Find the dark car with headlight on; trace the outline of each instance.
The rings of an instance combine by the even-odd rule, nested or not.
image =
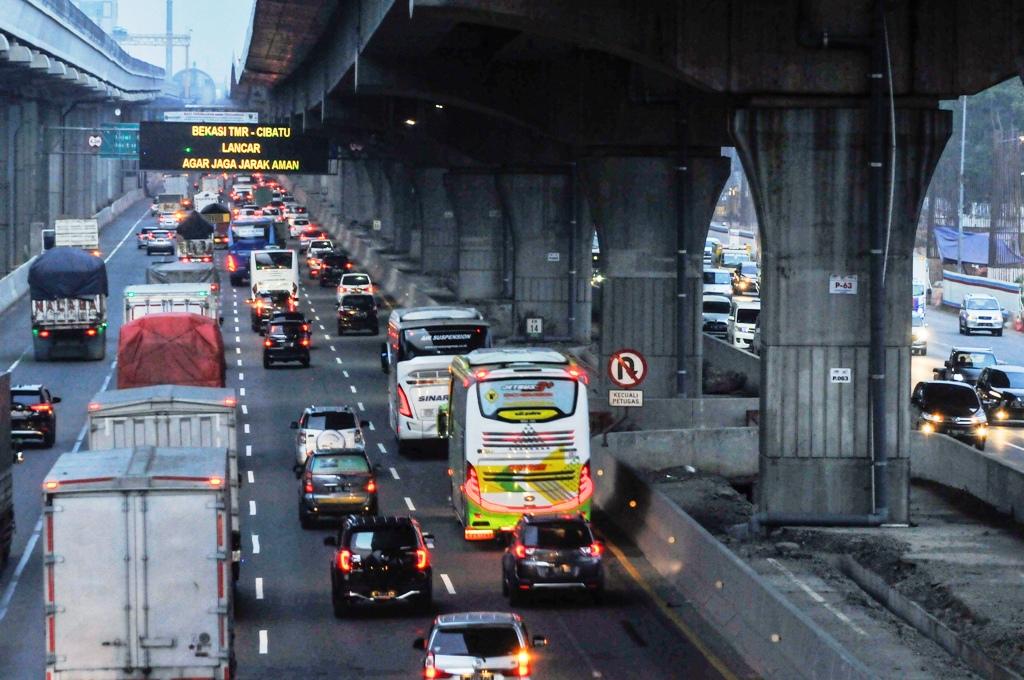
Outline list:
[[[969,443],[979,450],[984,450],[986,441],[988,420],[981,402],[973,387],[962,382],[950,381],[922,381],[915,386],[911,399],[911,420],[913,428],[924,432],[945,434]]]
[[[1024,424],[1024,366],[1000,364],[983,369],[975,386],[976,391],[985,409],[990,424]]]
[[[525,594],[547,591],[573,591],[589,593],[595,602],[601,602],[604,590],[603,547],[594,537],[589,524],[582,515],[533,515],[528,513],[523,515],[513,530],[510,542],[502,558],[502,591],[512,605],[518,604]]]
[[[376,335],[379,331],[377,307],[374,297],[368,294],[346,294],[341,296],[337,313],[337,334],[341,335],[349,331],[366,330]]]

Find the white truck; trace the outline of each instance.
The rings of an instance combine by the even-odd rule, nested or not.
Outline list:
[[[61,456],[43,481],[43,576],[45,609],[46,673],[47,680],[197,679],[226,680],[234,677],[233,589],[229,585],[230,551],[227,527],[231,489],[225,482],[227,467],[225,449],[201,448],[166,449],[144,447],[97,452],[92,454],[68,453]]]
[[[227,450],[231,492],[232,573],[237,580],[240,564],[240,525],[238,509],[239,481],[236,412],[237,398],[234,389],[168,385],[105,391],[95,395],[88,405],[88,443],[90,451],[144,446],[179,447],[213,447]]]
[[[219,193],[213,192],[209,192],[204,190],[204,191],[195,194],[193,198],[194,204],[194,209],[199,212],[208,206],[216,204],[220,202]]]
[[[211,193],[218,196],[223,190],[224,186],[223,179],[219,176],[213,176],[211,177],[205,177],[201,178],[200,185],[201,193]],[[196,208],[197,210],[201,209],[197,204]]]
[[[141,284],[124,287],[124,309],[123,322],[126,323],[150,314],[161,313],[194,313],[220,321],[218,297],[215,293],[211,283],[170,283],[166,284]]]
[[[43,239],[44,251],[54,247],[71,247],[80,249],[96,256],[100,256],[99,229],[97,219],[59,219],[54,221],[54,227],[51,234],[43,233]]]

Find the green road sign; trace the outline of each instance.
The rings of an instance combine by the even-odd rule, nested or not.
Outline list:
[[[138,158],[139,125],[135,123],[114,123],[100,129],[102,141],[98,155],[107,158]]]

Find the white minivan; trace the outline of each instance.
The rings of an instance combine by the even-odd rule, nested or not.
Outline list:
[[[756,323],[760,312],[761,304],[760,299],[745,297],[733,297],[730,312],[727,323],[727,339],[733,346],[743,349],[748,349],[752,342]]]
[[[709,268],[703,270],[703,294],[714,294],[723,295],[727,297],[732,297],[733,293],[733,285],[732,270],[720,268]]]

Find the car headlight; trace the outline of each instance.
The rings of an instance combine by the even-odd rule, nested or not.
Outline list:
[[[964,381],[964,377],[963,374],[959,373],[954,373],[952,377],[954,381]]]
[[[943,422],[944,419],[942,415],[938,413],[933,413],[935,414],[925,412],[921,415],[926,421],[935,422]]]
[[[1003,409],[999,409],[995,414],[996,420],[1004,420],[1008,419],[1008,412]]]
[[[913,335],[916,340],[924,340],[928,338],[928,333],[927,329],[922,328],[915,331]]]

